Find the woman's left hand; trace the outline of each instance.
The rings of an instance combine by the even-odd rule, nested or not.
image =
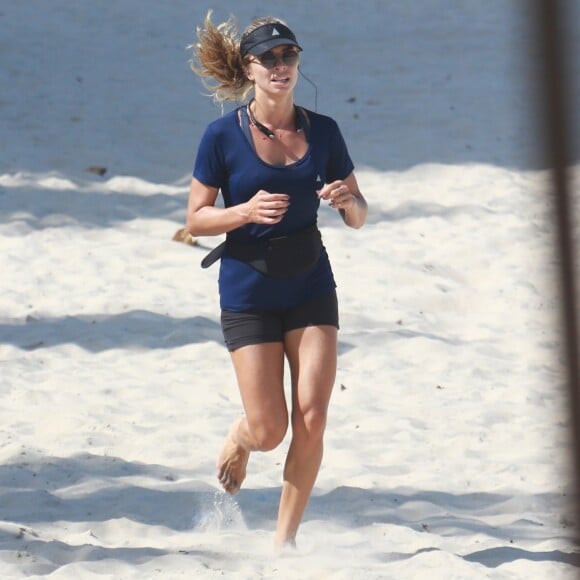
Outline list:
[[[322,189],[317,192],[320,199],[330,200],[330,207],[340,210],[347,210],[356,203],[356,197],[350,190],[344,181],[338,180],[326,185]]]

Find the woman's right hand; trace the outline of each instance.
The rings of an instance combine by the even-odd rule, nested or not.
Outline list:
[[[247,202],[231,206],[227,208],[215,207],[215,203],[219,192],[218,188],[205,185],[193,177],[191,181],[187,215],[187,231],[194,236],[210,236],[223,234],[249,223],[272,225],[281,221],[289,206],[289,195],[281,193],[270,193],[264,190],[260,190]]]
[[[280,222],[288,209],[290,201],[288,194],[278,193],[270,193],[264,190],[259,190],[250,200],[243,205],[243,211],[249,223],[266,224],[275,224]]]

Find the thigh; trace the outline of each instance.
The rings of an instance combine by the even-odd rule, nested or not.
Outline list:
[[[293,411],[304,414],[311,411],[325,415],[336,376],[337,358],[337,327],[330,325],[319,325],[300,328],[287,332],[285,336],[285,347],[292,377],[292,395]]]
[[[230,353],[233,363],[246,416],[251,427],[260,426],[265,427],[285,424],[287,420],[287,409],[284,391],[284,346],[282,342],[272,342],[241,347]]]

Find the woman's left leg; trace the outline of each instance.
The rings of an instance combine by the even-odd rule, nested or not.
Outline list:
[[[328,406],[336,375],[337,357],[337,327],[324,325],[307,327],[290,331],[285,335],[285,348],[291,372],[292,382],[292,411],[291,416],[292,438],[284,469],[284,480],[279,510],[275,544],[280,547],[286,544],[294,544],[297,531],[319,471],[323,453],[323,437],[326,424]]]

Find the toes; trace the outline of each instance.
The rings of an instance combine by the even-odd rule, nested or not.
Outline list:
[[[237,494],[240,490],[240,487],[236,482],[230,481],[226,484],[222,484],[224,489],[228,494],[233,495]]]
[[[218,472],[218,480],[226,492],[230,493],[232,495],[236,493],[240,490],[241,484],[224,469],[223,469]]]

